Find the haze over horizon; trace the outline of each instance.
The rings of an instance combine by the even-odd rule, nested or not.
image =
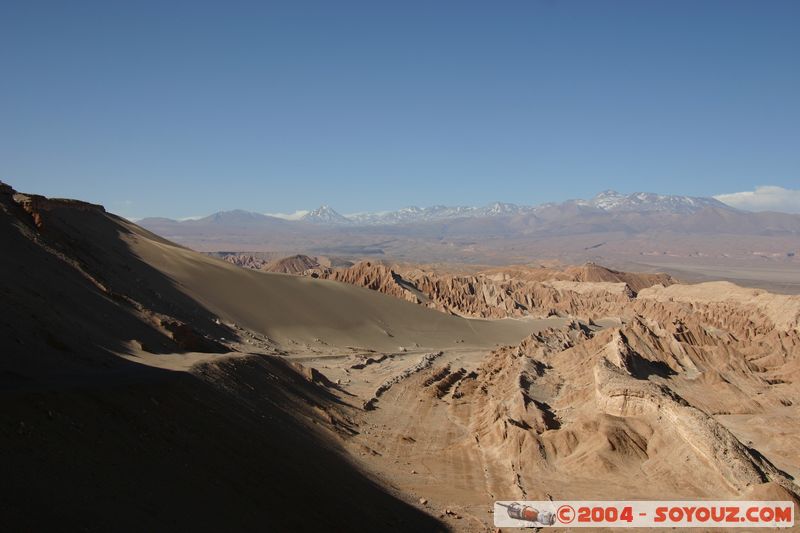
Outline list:
[[[91,1],[80,5],[5,3],[0,11],[0,71],[5,79],[0,91],[0,178],[20,190],[93,201],[129,218],[164,216],[182,218],[233,209],[286,214],[327,204],[342,213],[392,210],[411,205],[482,205],[495,200],[527,205],[589,197],[604,189],[715,197],[742,209],[800,211],[800,150],[800,76],[796,61],[800,4],[792,2],[737,2],[602,3],[510,2],[503,9],[479,3],[378,5],[366,2],[253,5],[164,5],[148,2],[122,7]]]

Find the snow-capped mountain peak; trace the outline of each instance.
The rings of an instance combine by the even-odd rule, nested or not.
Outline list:
[[[678,214],[685,214],[695,212],[706,207],[727,208],[724,204],[713,198],[667,195],[643,192],[636,192],[628,195],[624,195],[612,190],[608,190],[600,193],[586,203],[586,205],[613,212],[670,212]]]
[[[612,210],[622,204],[625,200],[626,196],[621,194],[614,190],[609,189],[599,193],[595,197],[590,200],[586,201],[586,204],[595,207],[607,210]]]
[[[513,215],[525,210],[526,208],[515,204],[500,202],[494,202],[481,209],[486,216],[492,216]]]
[[[323,205],[304,215],[300,220],[313,223],[322,224],[347,224],[351,223],[351,220],[345,217],[327,205]]]

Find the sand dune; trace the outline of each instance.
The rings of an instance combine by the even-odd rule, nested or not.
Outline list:
[[[530,328],[525,321],[471,321],[425,309],[368,290],[333,282],[248,271],[182,248],[90,204],[17,194],[4,184],[0,193],[0,241],[6,254],[0,266],[3,300],[0,324],[4,354],[0,368],[0,388],[4,395],[0,437],[7,461],[0,501],[4,525],[19,530],[42,529],[136,530],[174,527],[316,530],[319,524],[307,517],[309,500],[333,530],[438,529],[437,520],[414,508],[347,459],[340,442],[354,431],[340,400],[315,381],[309,370],[266,354],[321,349],[332,355],[410,345],[449,346],[467,341],[484,347],[522,337]],[[332,485],[348,486],[348,491],[328,492]]]
[[[367,290],[333,282],[245,270],[176,245],[90,204],[19,195],[14,199],[9,188],[3,196],[2,233],[4,248],[15,251],[2,266],[6,289],[8,336],[14,340],[11,351],[28,352],[33,347],[47,354],[70,353],[88,338],[94,339],[90,351],[102,358],[104,353],[132,351],[167,352],[190,350],[219,351],[219,340],[242,341],[237,328],[243,328],[279,343],[315,343],[321,346],[369,346],[374,349],[391,349],[414,344],[433,348],[465,342],[487,346],[521,339],[529,329],[524,321],[489,322],[477,320],[470,321],[425,309]],[[179,333],[197,341],[182,348],[174,330],[186,325]],[[117,364],[117,358],[104,358],[106,364]],[[39,323],[28,318],[41,315]],[[71,358],[61,357],[65,365]]]
[[[521,338],[529,328],[524,321],[490,322],[464,319],[426,309],[365,289],[325,280],[246,270],[190,251],[138,237],[131,242],[131,250],[144,261],[175,281],[182,291],[192,295],[198,302],[221,318],[262,333],[282,342],[290,340],[308,342],[318,339],[325,343],[338,346],[368,346],[378,349],[394,349],[416,343],[431,348],[446,346],[461,342],[489,346]]]

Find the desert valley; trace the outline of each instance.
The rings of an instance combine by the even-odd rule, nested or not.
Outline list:
[[[727,531],[800,530],[800,0],[708,0],[511,0],[503,3],[404,1],[135,2],[3,0],[0,4],[0,502],[0,533],[291,532],[509,533],[515,531]]]
[[[800,489],[800,297],[721,281],[689,283],[669,273],[621,271],[593,262],[505,262],[441,262],[435,256],[383,258],[357,252],[280,257],[280,249],[203,253],[159,235],[93,204],[20,193],[4,183],[0,189],[1,286],[0,333],[2,340],[0,433],[4,479],[0,496],[0,522],[6,530],[200,530],[478,531],[493,530],[492,501],[515,499],[734,499],[799,501]],[[776,239],[796,240],[796,230],[784,228]],[[450,223],[476,226],[466,217]],[[798,223],[788,214],[782,225]]]

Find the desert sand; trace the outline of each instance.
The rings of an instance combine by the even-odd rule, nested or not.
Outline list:
[[[683,284],[666,275],[638,275],[587,265],[566,269],[496,268],[468,275],[373,263],[332,267],[295,259],[278,264],[297,275],[248,269],[181,247],[91,204],[19,194],[3,184],[0,189],[1,280],[0,338],[2,342],[0,438],[4,467],[0,514],[11,530],[316,530],[485,531],[492,528],[491,503],[496,499],[590,499],[643,498],[794,499],[799,494],[800,298],[722,283]]]

